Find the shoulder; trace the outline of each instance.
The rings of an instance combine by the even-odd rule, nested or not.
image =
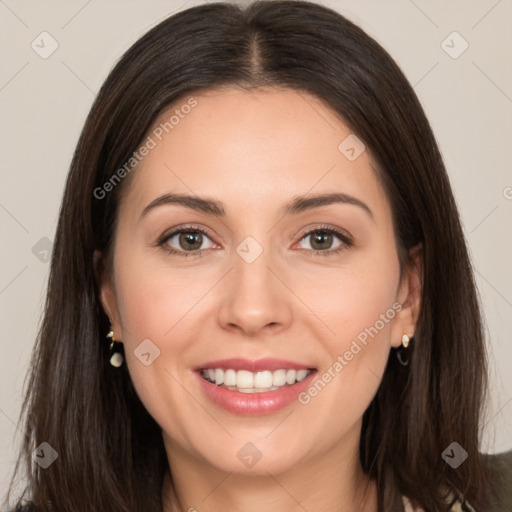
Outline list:
[[[512,510],[512,450],[503,453],[483,455],[489,474],[490,486],[490,509],[482,512],[501,512],[507,510]],[[451,503],[450,508],[450,512],[476,512],[470,504],[454,499]],[[403,496],[404,512],[424,512],[421,508],[414,509],[407,498]]]
[[[456,501],[452,501],[448,512],[475,512],[473,508],[468,504],[462,503],[458,500],[454,500]],[[422,507],[414,508],[410,502],[406,497],[403,497],[404,512],[426,512]]]
[[[512,510],[512,450],[497,454],[488,454],[484,456],[489,472],[491,488],[492,507],[491,511],[499,511]]]
[[[450,509],[450,512],[475,512],[473,508],[468,504],[467,503],[463,503],[459,500],[455,500],[451,505]]]

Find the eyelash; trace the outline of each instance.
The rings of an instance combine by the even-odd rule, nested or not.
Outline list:
[[[344,250],[350,248],[353,244],[352,240],[344,233],[340,230],[331,227],[323,226],[319,226],[311,230],[304,232],[300,237],[299,241],[312,234],[319,232],[335,235],[342,243],[339,248],[321,251],[317,250],[301,249],[310,253],[315,257],[320,256],[329,256],[337,254]],[[185,232],[198,232],[207,237],[210,238],[207,232],[199,226],[193,225],[187,225],[173,231],[169,234],[165,234],[158,240],[156,245],[160,247],[168,253],[186,257],[190,255],[196,257],[203,257],[207,249],[195,251],[187,251],[177,250],[166,245],[169,240],[176,235]]]

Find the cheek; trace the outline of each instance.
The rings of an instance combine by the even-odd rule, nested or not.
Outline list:
[[[392,322],[401,306],[395,302],[398,273],[391,269],[385,277],[376,278],[370,274],[345,276],[344,287],[333,287],[329,288],[330,301],[318,295],[317,304],[318,311],[322,311],[321,318],[336,334],[328,333],[322,339],[323,348],[327,354],[324,365],[319,369],[317,379],[299,398],[299,402],[304,405],[309,417],[322,433],[322,437],[315,441],[319,448],[330,446],[342,432],[348,432],[360,419],[370,404],[380,385],[390,352],[390,334]],[[389,278],[394,274],[395,279]],[[325,429],[322,425],[329,425]]]
[[[302,279],[298,295],[305,298],[304,301],[308,307],[322,322],[329,333],[325,338],[331,354],[343,349],[359,336],[364,341],[365,333],[371,330],[375,338],[389,338],[392,321],[396,314],[396,300],[399,281],[399,264],[396,252],[389,250],[384,253],[375,254],[355,255],[347,265],[340,266],[337,270],[332,268],[316,273],[307,279]],[[376,335],[374,327],[380,332]]]
[[[181,385],[181,378],[190,367],[190,339],[200,339],[193,330],[198,328],[193,316],[200,308],[195,306],[211,286],[207,277],[191,279],[190,273],[172,271],[160,265],[148,265],[147,258],[139,257],[135,251],[129,255],[119,256],[116,265],[116,294],[119,312],[122,324],[125,359],[134,386],[142,402],[151,415],[166,431],[183,440],[187,438],[188,417],[193,417],[195,402],[189,400]],[[145,364],[144,353],[149,353],[149,364]]]
[[[199,271],[171,268],[166,262],[148,263],[148,258],[134,251],[129,255],[120,255],[116,263],[116,295],[119,312],[123,327],[125,344],[132,348],[143,339],[148,338],[153,339],[160,344],[171,338],[175,347],[179,341],[172,332],[183,320],[187,320],[189,314],[193,314],[194,305],[198,302],[208,289],[211,278]]]
[[[315,414],[327,421],[323,411],[332,411],[342,407],[345,412],[344,419],[338,419],[342,423],[360,417],[377,391],[389,356],[391,327],[401,307],[396,300],[399,281],[399,261],[391,244],[386,250],[368,252],[354,258],[350,265],[339,269],[334,280],[332,273],[315,280],[316,286],[312,288],[313,278],[307,283],[312,291],[308,294],[308,305],[329,329],[322,339],[323,348],[328,355],[318,377],[321,382],[304,397],[303,403],[314,401]],[[306,287],[301,293],[306,293]],[[320,399],[313,398],[322,395]]]

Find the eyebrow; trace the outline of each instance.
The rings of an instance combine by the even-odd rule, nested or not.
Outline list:
[[[346,204],[359,207],[367,213],[372,220],[374,220],[373,213],[366,203],[355,197],[344,193],[331,193],[324,194],[296,196],[282,208],[282,216],[292,215],[323,206],[334,204]],[[150,211],[160,206],[176,204],[197,211],[218,217],[226,217],[226,212],[221,202],[211,199],[192,195],[172,193],[167,193],[156,198],[145,207],[142,212],[140,218],[144,217]]]

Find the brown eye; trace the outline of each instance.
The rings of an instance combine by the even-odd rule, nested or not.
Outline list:
[[[325,232],[317,232],[311,236],[311,245],[314,250],[330,249],[333,243],[334,239],[333,235],[329,233]]]
[[[185,250],[199,250],[202,244],[203,237],[202,233],[189,231],[187,232],[183,232],[179,234],[178,238],[178,242],[181,248]]]
[[[166,236],[161,240],[160,244],[167,250],[174,253],[199,253],[205,249],[212,248],[214,245],[206,233],[199,229],[195,228],[194,229],[188,228],[186,229],[179,229]],[[210,243],[209,247],[207,244],[208,240]]]
[[[299,247],[301,248],[310,249],[316,251],[320,251],[324,252],[331,249],[335,249],[342,245],[344,241],[341,239],[341,235],[329,230],[321,230],[317,229],[306,234],[301,240],[301,242],[305,240],[310,240],[309,247]]]

